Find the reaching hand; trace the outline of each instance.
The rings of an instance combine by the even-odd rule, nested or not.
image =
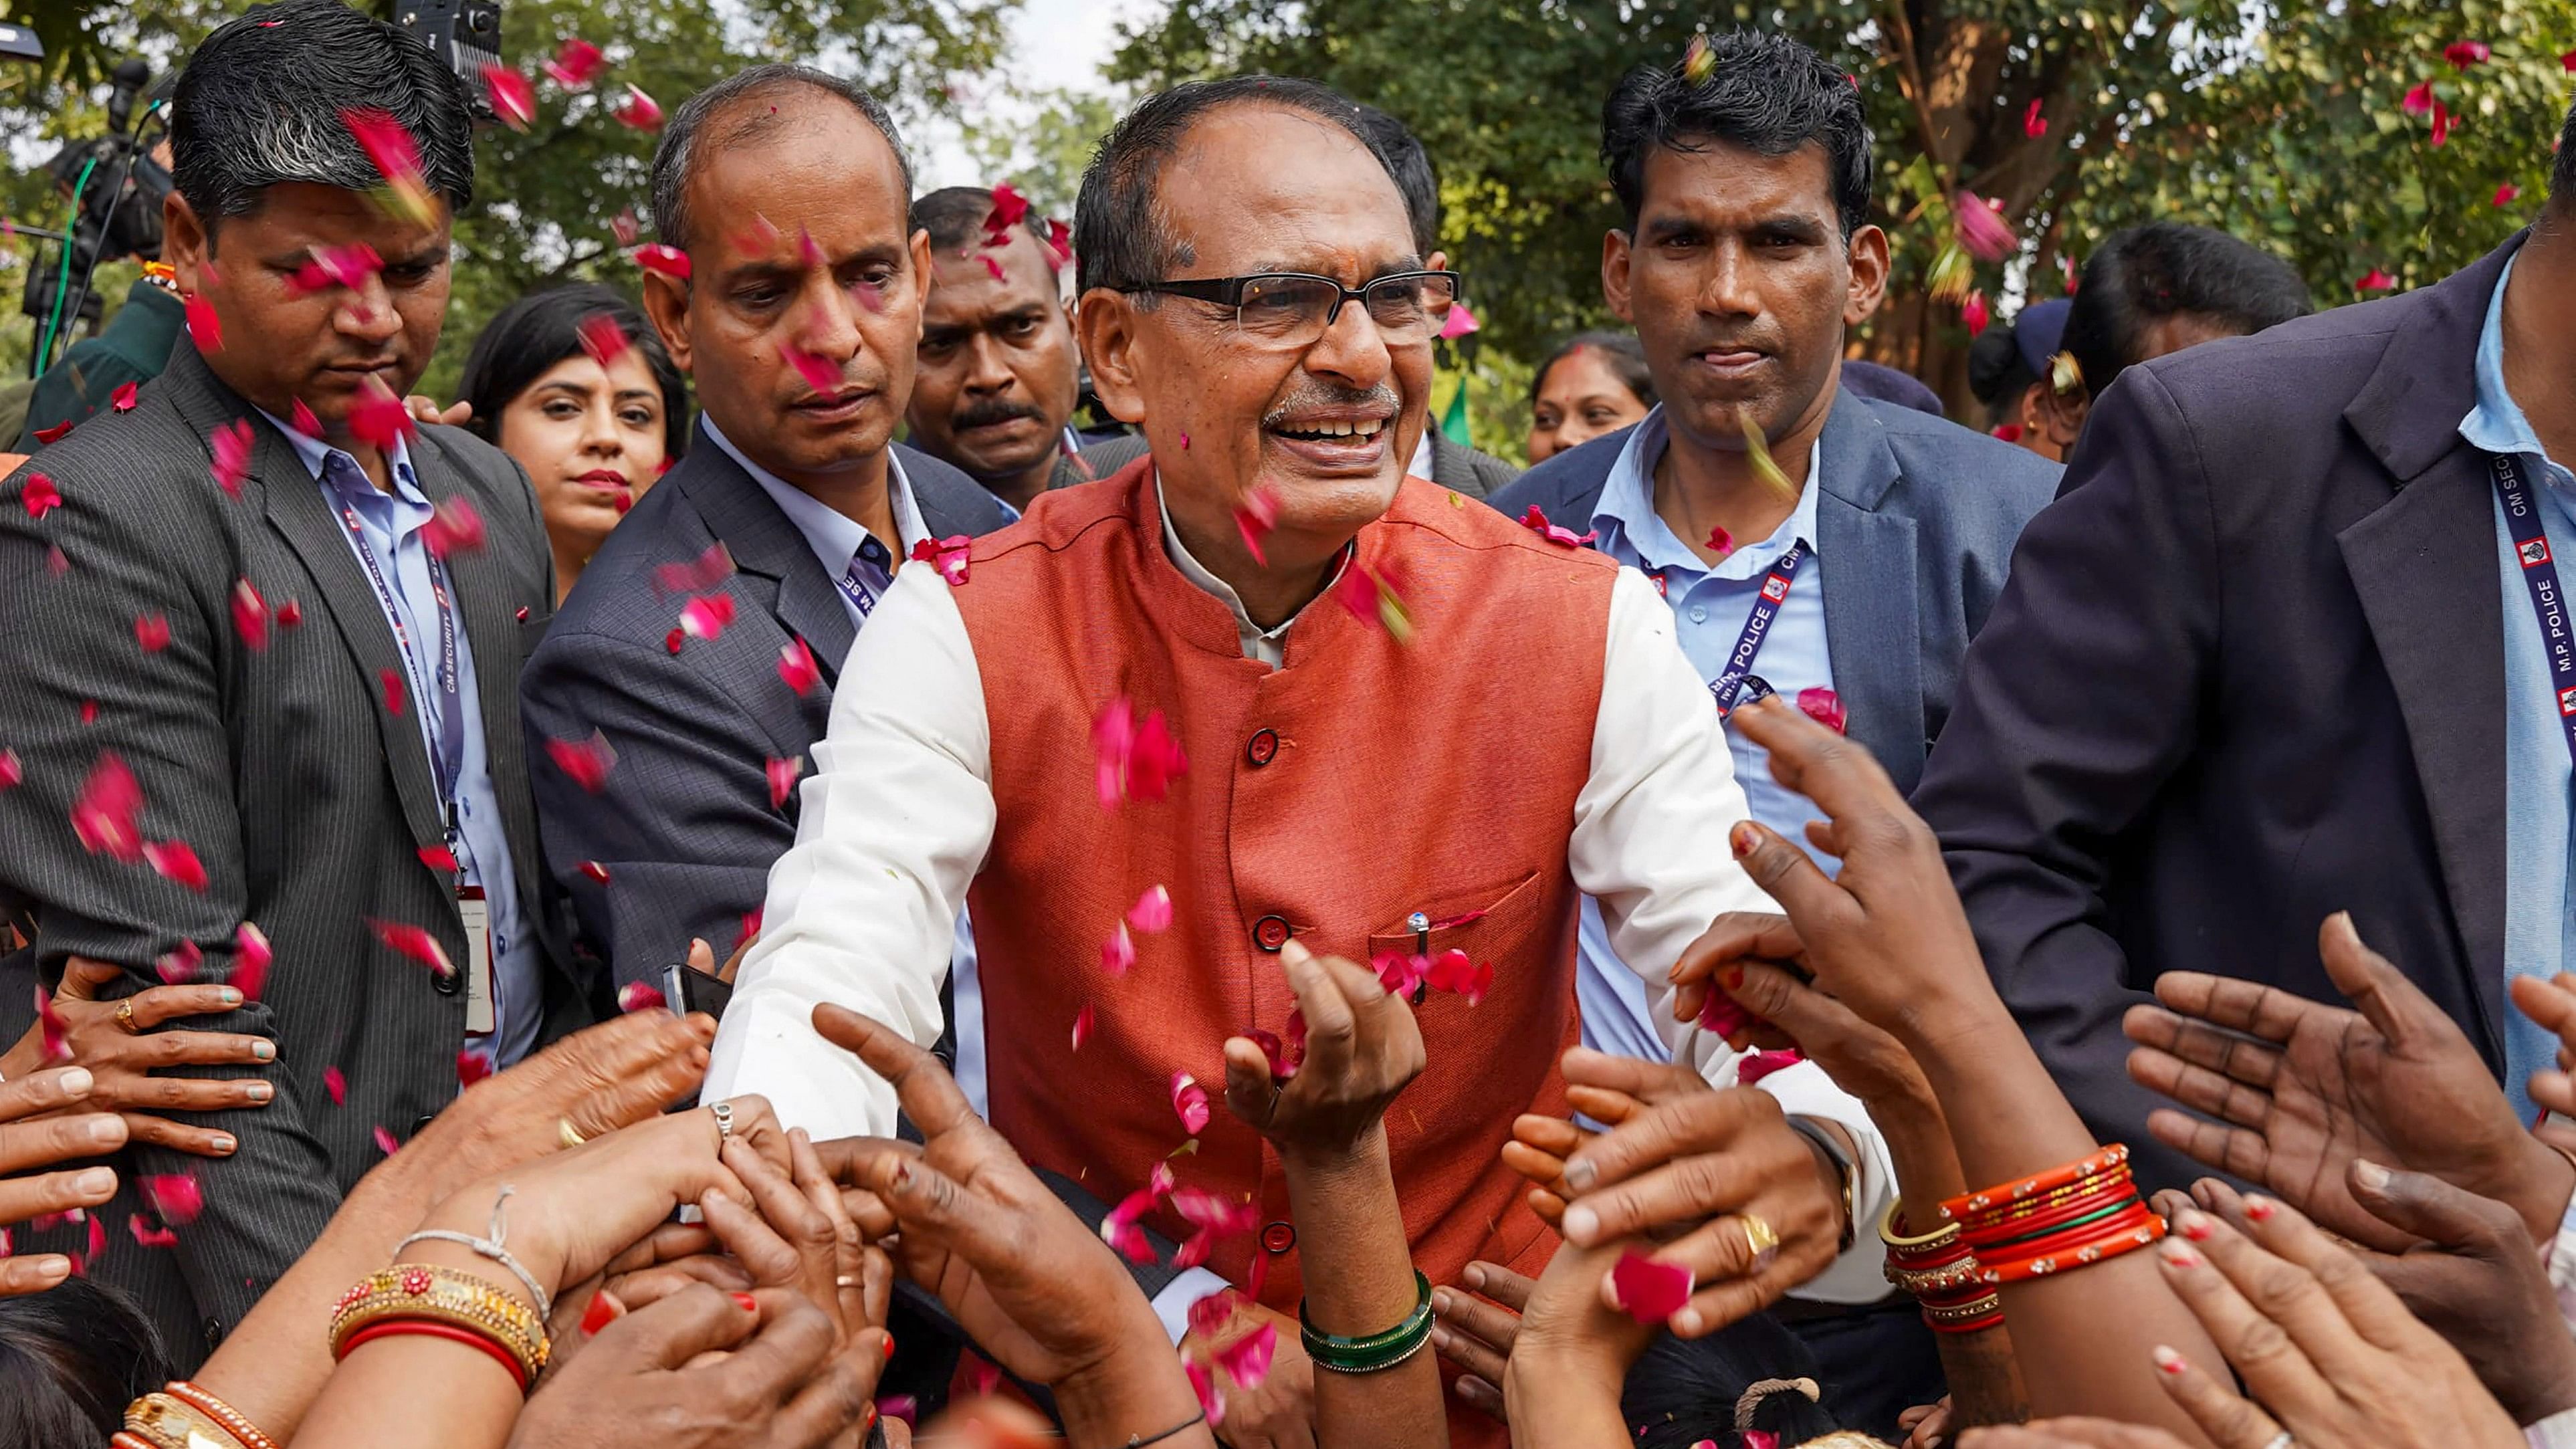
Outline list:
[[[460,426],[470,420],[473,413],[469,401],[459,400],[442,411],[432,399],[422,395],[414,394],[404,397],[404,405],[413,419],[418,423]]]
[[[1501,1384],[1537,1281],[1496,1264],[1476,1260],[1465,1267],[1461,1281],[1469,1293],[1446,1287],[1433,1290],[1433,1306],[1438,1322],[1433,1332],[1434,1351],[1462,1371],[1453,1388],[1462,1400],[1499,1420],[1508,1421]]]
[[[520,1413],[509,1443],[515,1449],[615,1449],[648,1442],[658,1449],[820,1449],[871,1423],[881,1356],[835,1351],[835,1333],[828,1315],[794,1290],[766,1289],[753,1294],[727,1294],[700,1283],[611,1322],[563,1371],[549,1376]]]
[[[1571,1193],[1561,1226],[1568,1242],[1585,1247],[1616,1239],[1680,1235],[1654,1249],[1651,1258],[1688,1269],[1698,1289],[1668,1323],[1679,1337],[1701,1337],[1759,1310],[1832,1264],[1843,1228],[1838,1185],[1806,1139],[1790,1127],[1776,1099],[1754,1088],[1714,1089],[1687,1068],[1611,1056],[1579,1047],[1567,1051],[1562,1065],[1571,1096],[1576,1085],[1633,1099],[1634,1108],[1619,1113],[1611,1130],[1583,1144],[1566,1161],[1560,1177]],[[1619,1306],[1607,1275],[1598,1287],[1606,1305]],[[1535,1153],[1545,1150],[1522,1135],[1521,1144]]]
[[[517,1065],[470,1086],[403,1150],[415,1165],[433,1156],[453,1163],[458,1184],[563,1150],[569,1138],[591,1139],[658,1116],[703,1081],[715,1026],[710,1017],[677,1018],[663,1012],[634,1012],[573,1033]],[[759,1131],[767,1117],[737,1120],[737,1131]]]
[[[2159,1349],[2160,1383],[2221,1449],[2260,1449],[2285,1432],[2299,1443],[2348,1449],[2524,1449],[2524,1435],[2450,1344],[2409,1314],[2393,1292],[2298,1212],[2277,1199],[2255,1196],[2242,1199],[2243,1228],[2195,1208],[2175,1212],[2174,1233],[2157,1250],[2164,1277],[2204,1326],[2253,1396],[2251,1403],[2199,1366]]]
[[[1249,1038],[1230,1038],[1225,1044],[1228,1110],[1287,1152],[1345,1154],[1379,1126],[1385,1107],[1425,1068],[1426,1054],[1417,1021],[1402,998],[1386,990],[1376,973],[1340,958],[1317,958],[1293,938],[1282,949],[1279,959],[1308,1027],[1304,1065],[1283,1086],[1273,1080],[1264,1050]]]
[[[1504,1408],[1499,1415],[1514,1426],[1514,1442],[1537,1444],[1600,1442],[1577,1433],[1586,1404],[1605,1407],[1616,1424],[1622,1383],[1659,1330],[1608,1304],[1602,1286],[1623,1255],[1649,1246],[1637,1240],[1607,1239],[1588,1247],[1568,1241],[1560,1245],[1530,1290],[1503,1373]]]
[[[275,1057],[275,1046],[267,1038],[245,1034],[158,1029],[174,1019],[227,1014],[242,1004],[242,993],[233,987],[213,985],[155,986],[117,1001],[99,1001],[96,994],[127,976],[122,967],[73,956],[52,999],[63,1024],[69,1062],[89,1069],[95,1081],[84,1106],[125,1116],[129,1139],[208,1157],[228,1156],[238,1145],[230,1133],[171,1121],[165,1114],[264,1107],[274,1096],[273,1084],[256,1076],[226,1078],[163,1074],[179,1068],[216,1066],[264,1069]],[[0,1073],[12,1079],[45,1065],[39,1024],[9,1052]]]
[[[2380,1250],[2401,1251],[2414,1239],[2357,1206],[2346,1189],[2348,1167],[2358,1157],[2431,1173],[2474,1194],[2510,1202],[2537,1243],[2549,1241],[2576,1182],[2576,1168],[2524,1130],[2476,1050],[2455,1024],[2384,958],[2362,944],[2346,914],[2337,913],[2320,930],[2320,951],[2329,976],[2360,1011],[2325,1006],[2274,988],[2199,973],[2169,972],[2155,983],[2163,1007],[2133,1006],[2123,1026],[2138,1048],[2130,1055],[2129,1072],[2140,1083],[2218,1121],[2161,1108],[2148,1118],[2152,1135],[2211,1167],[2261,1183],[2339,1234]]]
[[[94,1085],[90,1070],[70,1066],[0,1082],[0,1228],[48,1214],[101,1207],[113,1197],[118,1183],[114,1169],[98,1166],[20,1176],[32,1169],[110,1154],[125,1145],[128,1128],[116,1114],[84,1110]],[[38,1292],[60,1285],[70,1274],[71,1259],[59,1253],[0,1258],[0,1298]]]
[[[974,1115],[954,1082],[930,1054],[870,1018],[833,1006],[817,1006],[813,1024],[825,1039],[852,1052],[894,1086],[905,1113],[925,1136],[921,1146],[863,1138],[826,1145],[826,1158],[877,1198],[901,1232],[893,1245],[899,1269],[937,1295],[984,1352],[1023,1380],[1052,1385],[1102,1368],[1115,1358],[1146,1349],[1170,1359],[1167,1339],[1147,1302],[1112,1251],[1034,1176],[1006,1141]]]
[[[2553,978],[2515,976],[2507,988],[2516,1007],[2530,1019],[2559,1037],[2561,1044],[2555,1071],[2535,1072],[2526,1087],[2535,1103],[2562,1116],[2576,1117],[2576,1084],[2571,1084],[2568,1072],[2576,1066],[2576,973],[2561,973]]]
[[[1806,981],[1803,945],[1784,916],[1732,913],[1719,917],[1682,955],[1672,970],[1678,1020],[1695,1020],[1710,991],[1720,991],[1763,1020],[1728,1039],[1735,1050],[1792,1048],[1816,1064],[1835,1084],[1867,1105],[1875,1118],[1897,1109],[1938,1121],[1940,1108],[1918,1064],[1900,1041]]]

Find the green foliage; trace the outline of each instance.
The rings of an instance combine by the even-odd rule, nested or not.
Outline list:
[[[646,177],[655,137],[616,123],[606,112],[633,83],[667,107],[743,66],[781,57],[802,58],[863,82],[905,119],[952,110],[946,80],[988,70],[998,57],[1015,0],[738,0],[723,6],[650,0],[511,0],[504,12],[504,55],[529,74],[567,37],[580,36],[604,47],[609,67],[589,92],[569,94],[540,78],[537,114],[528,134],[488,127],[477,141],[477,200],[457,222],[454,296],[439,349],[421,390],[448,397],[474,335],[493,312],[525,292],[578,280],[600,280],[633,292],[634,272],[616,247],[611,222],[628,207],[649,226]],[[0,13],[31,22],[49,47],[45,66],[0,72],[0,134],[51,137],[92,135],[103,129],[103,76],[119,57],[139,53],[164,70],[208,31],[243,8],[238,0],[0,0]],[[38,174],[0,176],[0,213],[53,226],[65,208]],[[21,372],[29,345],[25,321],[0,322],[0,369],[14,350]],[[0,268],[0,286],[11,303],[23,271]]]
[[[1034,118],[1023,123],[985,119],[966,123],[963,145],[981,169],[983,182],[1010,181],[1029,199],[1036,214],[1071,221],[1082,173],[1099,141],[1125,108],[1119,99],[1097,93],[1055,90],[1031,97],[1037,108]]]
[[[2351,299],[2353,280],[2377,265],[2415,286],[2439,277],[2502,241],[2537,206],[2568,93],[2558,54],[2576,48],[2576,0],[1848,0],[1731,0],[1685,6],[1668,0],[1173,0],[1167,12],[1127,29],[1112,74],[1141,86],[1250,69],[1313,76],[1403,117],[1423,138],[1440,169],[1448,235],[1493,349],[1529,359],[1566,330],[1605,321],[1597,281],[1602,232],[1620,223],[1597,153],[1599,107],[1618,75],[1633,64],[1676,64],[1694,31],[1759,26],[1794,33],[1852,71],[1877,134],[1878,202],[1898,257],[1888,303],[1863,334],[1866,353],[1913,370],[1964,403],[1964,331],[1955,305],[1930,299],[1929,274],[1950,243],[1947,194],[1961,186],[1999,200],[2023,247],[1962,279],[1991,296],[2054,293],[2059,254],[2080,258],[2111,229],[2159,218],[2208,223],[2272,248],[2298,265],[2323,305]],[[2431,146],[2427,121],[2401,112],[2402,93],[2426,78],[2463,123],[2445,147]],[[2493,44],[2489,62],[2455,72],[2441,50],[2461,38]],[[2025,113],[2036,100],[2046,134],[2026,135]],[[1899,184],[1919,161],[1931,187]],[[2517,205],[2493,204],[2504,184],[2521,188]]]

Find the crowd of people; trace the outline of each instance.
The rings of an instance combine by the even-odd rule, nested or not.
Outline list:
[[[1432,158],[1400,119],[1291,76],[1195,81],[1142,97],[1098,144],[1069,227],[999,185],[918,191],[896,124],[864,88],[802,64],[755,66],[671,108],[631,242],[635,293],[589,283],[522,297],[475,337],[455,399],[413,395],[440,334],[474,175],[472,95],[438,55],[336,0],[277,0],[226,22],[190,55],[170,104],[164,248],[114,324],[47,375],[0,504],[0,1210],[0,1447],[1145,1445],[2373,1449],[2576,1445],[2576,650],[2553,560],[2576,526],[2576,108],[2533,224],[2438,286],[2320,312],[2294,270],[2254,244],[2179,223],[2127,229],[1973,347],[1974,427],[1912,377],[1850,356],[1892,276],[1858,83],[1799,42],[1747,31],[1644,57],[1605,96],[1603,303],[1626,327],[1571,336],[1535,369],[1525,472],[1428,424],[1437,345],[1475,281],[1450,267]]]

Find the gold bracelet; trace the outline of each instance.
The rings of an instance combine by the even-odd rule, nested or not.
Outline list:
[[[1947,1222],[1933,1233],[1917,1237],[1906,1237],[1897,1232],[1897,1220],[1902,1204],[1900,1200],[1890,1202],[1883,1215],[1879,1228],[1880,1241],[1889,1249],[1903,1252],[1918,1253],[1945,1245],[1959,1235],[1961,1229],[1957,1221]]]
[[[406,1263],[380,1270],[351,1288],[337,1301],[330,1327],[330,1346],[336,1361],[350,1337],[370,1324],[391,1319],[413,1319],[448,1323],[491,1338],[519,1362],[527,1383],[534,1384],[548,1361],[550,1349],[543,1322],[523,1299],[476,1275],[435,1265]]]
[[[276,1443],[229,1403],[189,1380],[177,1380],[166,1385],[164,1392],[217,1421],[246,1449],[279,1449]]]
[[[170,1394],[157,1391],[134,1400],[124,1412],[124,1429],[155,1449],[248,1449],[224,1424]]]
[[[1927,1293],[1937,1293],[1965,1286],[1980,1281],[1980,1266],[1972,1255],[1934,1269],[1920,1270],[1900,1268],[1892,1260],[1885,1265],[1885,1276],[1891,1284],[1909,1295],[1920,1297]]]
[[[1982,1296],[1963,1304],[1947,1307],[1923,1306],[1922,1313],[1931,1321],[1941,1323],[1956,1323],[1968,1321],[2000,1308],[1999,1294],[1991,1291]]]

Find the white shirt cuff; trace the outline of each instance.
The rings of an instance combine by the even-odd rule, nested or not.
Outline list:
[[[1152,1307],[1166,1329],[1171,1342],[1177,1347],[1189,1328],[1189,1309],[1195,1302],[1230,1286],[1224,1278],[1204,1268],[1191,1268],[1183,1271],[1169,1282],[1151,1301]]]

